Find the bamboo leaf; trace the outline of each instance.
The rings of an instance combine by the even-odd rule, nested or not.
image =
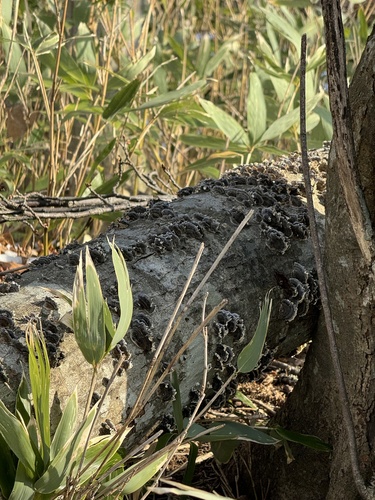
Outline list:
[[[256,144],[257,140],[262,136],[266,129],[267,111],[266,104],[261,81],[257,73],[254,72],[250,74],[249,83],[249,91],[247,103],[247,126],[253,144]]]
[[[121,90],[113,97],[108,105],[104,110],[102,115],[104,119],[108,119],[112,117],[121,110],[129,106],[133,100],[138,91],[141,82],[137,79],[133,80]]]
[[[115,333],[109,344],[109,350],[114,348],[117,343],[125,336],[130,324],[133,312],[133,299],[131,289],[129,276],[125,260],[119,248],[113,243],[108,242],[112,252],[112,258],[115,270],[118,287],[118,291],[120,306],[120,319]]]
[[[280,15],[270,9],[260,8],[266,17],[267,22],[271,24],[274,28],[277,31],[293,44],[297,52],[299,59],[300,53],[300,39],[301,37],[298,31]]]
[[[192,84],[177,90],[171,91],[151,99],[134,110],[141,110],[158,107],[186,97],[191,95],[198,90],[202,88],[206,85],[206,80],[201,80]]]
[[[315,436],[287,430],[280,427],[274,429],[277,436],[280,436],[281,438],[292,442],[301,444],[305,446],[319,451],[328,452],[332,451],[332,446],[324,442],[319,438]]]
[[[30,471],[34,471],[36,458],[29,437],[27,430],[23,424],[5,407],[4,403],[0,399],[0,432],[9,447],[23,465]]]
[[[201,442],[215,442],[233,440],[238,441],[240,440],[253,442],[265,445],[273,445],[278,444],[279,440],[262,431],[245,424],[242,424],[238,422],[232,422],[224,421],[226,422],[215,421],[214,428],[221,424],[225,424],[221,428],[214,430],[210,433],[197,438]]]
[[[156,46],[153,46],[149,52],[142,57],[135,63],[133,64],[123,72],[127,80],[132,80],[134,79],[147,68],[151,61],[154,59],[156,51]]]
[[[254,336],[245,348],[241,352],[238,357],[237,364],[238,371],[241,373],[248,373],[255,369],[257,365],[263,350],[264,344],[267,334],[272,305],[272,300],[267,293],[260,311],[260,316]]]
[[[168,453],[161,454],[159,453],[155,456],[147,457],[129,468],[121,474],[110,480],[102,483],[102,488],[98,491],[111,491],[114,487],[116,491],[121,491],[121,495],[129,495],[140,489],[142,487],[159,471],[168,458]]]
[[[58,453],[65,445],[72,436],[76,426],[77,420],[77,411],[78,405],[77,390],[76,388],[71,395],[67,403],[60,420],[53,438],[51,445],[50,457],[52,461]]]
[[[59,492],[66,484],[66,477],[71,471],[76,462],[77,458],[82,451],[83,444],[86,438],[87,431],[89,430],[96,412],[97,410],[97,404],[88,413],[87,417],[72,437],[58,453],[50,463],[45,473],[36,481],[34,486],[36,491],[43,494],[50,494]]]
[[[35,491],[33,485],[33,479],[28,472],[22,463],[23,462],[19,462],[18,465],[14,484],[9,500],[35,500]]]
[[[33,323],[29,323],[26,332],[26,340],[29,352],[29,372],[31,388],[33,399],[34,410],[40,436],[42,457],[45,464],[49,462],[50,434],[50,421],[49,400],[50,378],[50,367],[47,350],[44,339],[39,332]]]
[[[200,103],[206,112],[215,122],[220,131],[236,144],[242,146],[246,146],[250,148],[250,144],[249,139],[245,131],[237,121],[231,116],[209,101],[203,100],[205,99],[200,99]]]

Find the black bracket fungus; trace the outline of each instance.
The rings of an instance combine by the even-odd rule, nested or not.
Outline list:
[[[174,388],[170,382],[166,381],[161,383],[158,389],[158,392],[159,396],[163,402],[170,402],[175,400],[177,392]]]
[[[136,296],[134,302],[134,306],[140,309],[142,309],[150,313],[152,313],[155,309],[155,305],[152,299],[144,293],[141,292]]]
[[[219,337],[221,339],[226,335],[230,334],[234,342],[241,342],[244,338],[246,329],[243,320],[237,313],[233,313],[229,311],[223,309],[218,312],[216,317],[216,321],[213,322],[213,327],[215,332]]]
[[[215,367],[219,369],[221,371],[223,371],[228,363],[233,359],[234,355],[233,349],[230,346],[219,343],[216,346],[216,347],[214,355],[214,359]]]
[[[19,291],[20,289],[20,285],[14,281],[9,281],[11,282],[4,282],[0,283],[0,293],[5,294],[11,293],[15,293]]]
[[[134,344],[138,346],[146,354],[155,351],[155,343],[153,335],[149,326],[143,321],[135,318],[131,323],[131,330],[130,337]]]
[[[116,360],[123,359],[122,365],[117,373],[118,377],[122,375],[124,371],[130,370],[132,366],[131,359],[131,355],[129,351],[127,346],[127,342],[123,339],[121,339],[114,348],[111,352],[114,359],[113,365],[115,366],[117,364]],[[105,382],[103,378],[103,386]]]

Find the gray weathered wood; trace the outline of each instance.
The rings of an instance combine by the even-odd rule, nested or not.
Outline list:
[[[238,353],[251,338],[257,323],[260,303],[268,290],[273,289],[274,305],[267,343],[269,349],[277,355],[289,353],[311,338],[317,319],[317,287],[313,272],[314,265],[308,234],[306,210],[301,196],[300,157],[296,154],[274,162],[235,169],[219,181],[207,180],[195,188],[186,188],[174,202],[155,201],[147,208],[141,207],[130,210],[103,235],[90,243],[90,250],[100,276],[104,293],[115,316],[118,309],[116,284],[107,239],[115,239],[127,260],[135,303],[133,323],[126,337],[126,349],[129,354],[129,368],[117,377],[100,419],[110,418],[117,425],[133,405],[156,345],[161,338],[201,243],[205,244],[204,254],[188,294],[188,299],[248,210],[254,207],[254,217],[241,233],[181,323],[166,356],[168,362],[201,321],[203,293],[208,292],[207,308],[208,312],[224,298],[228,300],[226,311],[217,316],[209,328],[209,395],[214,393],[232,371]],[[58,399],[63,402],[77,384],[82,397],[86,396],[91,375],[90,366],[84,362],[71,333],[65,331],[60,319],[68,310],[68,306],[49,289],[70,292],[81,249],[80,245],[69,245],[58,257],[40,258],[26,274],[2,285],[1,291],[20,290],[2,295],[0,358],[2,362],[4,375],[12,389],[16,388],[21,369],[20,360],[25,364],[25,345],[23,331],[27,316],[41,317],[52,360],[58,365],[53,371],[53,386]],[[187,413],[201,382],[203,365],[203,341],[199,336],[188,349],[176,367],[181,386],[183,404]],[[168,423],[171,413],[171,391],[166,385],[146,407],[137,424],[138,431],[162,418]],[[317,187],[322,185],[328,148],[310,153],[311,161],[315,162]],[[110,356],[100,372],[97,390],[99,395],[103,393],[105,380],[109,378],[114,361]],[[0,397],[10,405],[15,393],[6,384],[0,383]]]

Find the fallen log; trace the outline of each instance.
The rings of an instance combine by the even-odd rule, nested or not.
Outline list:
[[[273,356],[286,355],[311,339],[318,317],[318,290],[310,241],[308,235],[308,218],[303,196],[304,191],[300,173],[300,155],[294,154],[274,161],[240,167],[230,171],[218,180],[205,180],[195,187],[183,188],[172,202],[155,199],[146,206],[136,206],[127,211],[106,233],[89,243],[90,252],[100,277],[104,294],[115,319],[118,314],[117,286],[108,243],[113,238],[125,257],[129,271],[135,307],[131,327],[124,340],[101,367],[95,397],[100,398],[110,377],[119,351],[126,352],[127,362],[117,377],[101,411],[101,423],[109,419],[117,426],[133,406],[156,347],[166,327],[202,242],[206,248],[187,294],[189,298],[226,243],[251,208],[255,214],[237,238],[197,298],[184,316],[163,360],[169,362],[201,322],[203,298],[207,292],[206,315],[225,298],[228,302],[208,326],[208,358],[209,363],[207,397],[212,396],[234,370],[236,357],[252,337],[258,320],[260,303],[271,288],[274,302],[266,347]],[[0,398],[8,405],[12,405],[22,369],[26,364],[25,324],[32,317],[41,322],[52,365],[52,386],[54,390],[54,416],[58,418],[60,407],[77,385],[83,398],[87,395],[91,376],[91,366],[85,363],[72,334],[63,323],[64,315],[69,312],[69,306],[51,290],[70,294],[82,245],[70,244],[59,255],[39,258],[23,276],[13,275],[0,285],[1,300],[0,323]],[[204,348],[202,337],[198,336],[181,357],[175,367],[179,380],[184,413],[188,415],[196,401],[202,378]],[[173,393],[169,380],[165,380],[136,421],[135,435],[161,421],[166,428],[172,420],[171,402]],[[315,174],[318,208],[327,160],[328,152],[326,148],[310,152],[310,160]],[[229,386],[216,404],[223,404],[233,393],[233,387]],[[323,232],[324,216],[318,212],[319,224]]]

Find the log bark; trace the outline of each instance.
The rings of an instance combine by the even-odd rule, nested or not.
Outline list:
[[[97,267],[104,294],[115,317],[118,312],[117,288],[107,240],[115,239],[127,262],[131,281],[135,307],[131,328],[120,348],[128,353],[128,365],[116,379],[102,412],[101,421],[109,418],[116,424],[120,423],[134,403],[157,344],[163,333],[190,271],[200,244],[206,245],[203,256],[187,296],[191,294],[248,211],[253,207],[254,215],[225,256],[200,295],[184,317],[166,355],[167,362],[188,339],[201,320],[203,295],[208,292],[207,313],[223,299],[229,300],[224,308],[209,326],[209,386],[206,397],[211,397],[234,369],[236,357],[253,335],[258,320],[259,304],[271,288],[274,304],[267,342],[268,349],[276,356],[289,353],[310,339],[315,329],[318,315],[318,292],[308,231],[308,223],[300,172],[300,155],[294,154],[274,162],[240,167],[231,171],[220,180],[206,180],[196,187],[183,189],[172,203],[154,199],[148,207],[140,206],[130,209],[104,234],[89,244],[91,255]],[[0,319],[1,399],[11,406],[22,368],[20,362],[26,364],[24,330],[27,318],[37,318],[41,321],[54,367],[52,385],[55,389],[55,416],[59,416],[59,408],[77,385],[81,396],[86,397],[91,375],[90,366],[84,361],[71,334],[61,320],[70,308],[52,290],[70,294],[82,245],[70,244],[59,255],[38,259],[23,276],[11,276],[0,288],[2,293]],[[187,350],[176,366],[185,413],[189,414],[202,380],[203,360],[203,340],[199,336]],[[167,380],[136,422],[135,435],[162,420],[167,427],[170,422],[173,392]],[[317,196],[321,196],[328,153],[328,148],[310,152],[310,159],[315,168]],[[97,398],[102,395],[117,356],[114,352],[103,365],[98,381]],[[221,404],[232,394],[233,388],[228,388]],[[323,231],[323,214],[318,215]]]

